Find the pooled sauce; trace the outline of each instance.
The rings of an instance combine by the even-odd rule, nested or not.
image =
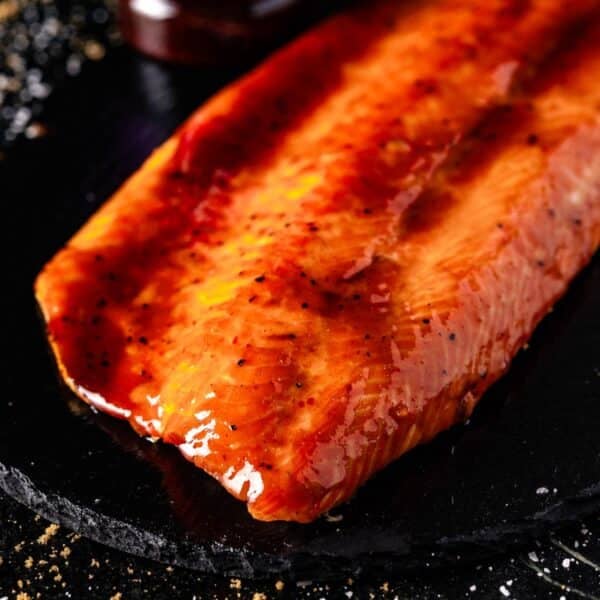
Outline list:
[[[37,292],[64,376],[77,393],[99,409],[128,419],[139,433],[178,445],[183,455],[221,481],[232,494],[247,501],[252,514],[261,519],[310,520],[346,498],[366,478],[405,451],[469,415],[483,392],[502,372],[539,319],[598,244],[600,166],[580,157],[598,149],[597,26],[570,52],[560,46],[561,34],[594,3],[516,2],[505,0],[484,7],[472,2],[376,3],[341,15],[307,35],[204,106],[51,261],[38,280]],[[519,94],[512,91],[549,51],[552,40],[558,48]],[[555,106],[570,107],[557,116]]]

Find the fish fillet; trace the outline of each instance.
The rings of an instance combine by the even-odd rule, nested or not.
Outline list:
[[[78,396],[98,409],[128,420],[139,433],[178,446],[183,455],[221,482],[257,519],[308,522],[351,496],[361,483],[407,450],[468,417],[485,390],[505,371],[514,355],[600,244],[600,31],[596,1],[441,1],[431,2],[374,2],[335,17],[303,36],[208,102],[142,166],[43,269],[35,288],[62,375]]]

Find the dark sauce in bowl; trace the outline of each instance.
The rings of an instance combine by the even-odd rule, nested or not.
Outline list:
[[[217,66],[228,66],[244,64],[256,59],[341,4],[340,0],[324,3],[317,0],[119,0],[119,21],[124,38],[139,51],[158,59],[181,63]]]

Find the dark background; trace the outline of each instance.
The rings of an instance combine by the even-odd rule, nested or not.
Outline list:
[[[6,75],[0,82],[0,196],[11,208],[5,212],[8,270],[29,281],[72,231],[142,162],[152,148],[164,140],[199,103],[240,71],[168,66],[140,57],[121,45],[112,21],[112,12],[100,2],[66,2],[45,4],[29,2],[0,25],[0,72]],[[112,550],[73,534],[64,528],[47,530],[49,523],[3,494],[0,499],[0,596],[61,597],[121,598],[215,597],[251,597],[260,592],[269,597],[309,597],[492,598],[524,598],[600,598],[600,523],[596,515],[542,534],[539,541],[518,546],[491,560],[404,572],[401,568],[393,576],[341,578],[319,583],[317,573],[310,583],[283,579],[276,589],[277,578],[257,582],[205,576],[185,569],[167,566]],[[22,306],[31,304],[31,288],[24,286],[9,291],[5,333],[9,348],[27,354],[27,341],[17,317]],[[37,373],[7,372],[8,390],[27,389],[27,378]],[[62,209],[53,210],[53,202],[60,198]],[[17,399],[7,397],[8,406]],[[574,561],[573,552],[582,554]],[[47,235],[54,230],[62,235]]]

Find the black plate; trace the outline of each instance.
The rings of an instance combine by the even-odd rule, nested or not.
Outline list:
[[[93,68],[48,111],[53,133],[44,139],[19,145],[1,165],[5,232],[12,249],[3,287],[9,300],[6,324],[5,398],[0,409],[0,487],[46,516],[104,543],[156,559],[225,574],[257,576],[275,572],[308,577],[318,571],[320,576],[364,569],[389,570],[431,562],[477,558],[541,532],[551,524],[600,508],[600,257],[596,257],[536,333],[528,350],[519,354],[508,375],[487,394],[468,425],[454,429],[395,463],[363,487],[352,501],[312,525],[257,522],[213,480],[186,462],[175,449],[141,440],[124,424],[94,413],[59,385],[30,288],[36,272],[97,206],[199,102],[231,76],[170,68],[135,57],[123,50]]]

